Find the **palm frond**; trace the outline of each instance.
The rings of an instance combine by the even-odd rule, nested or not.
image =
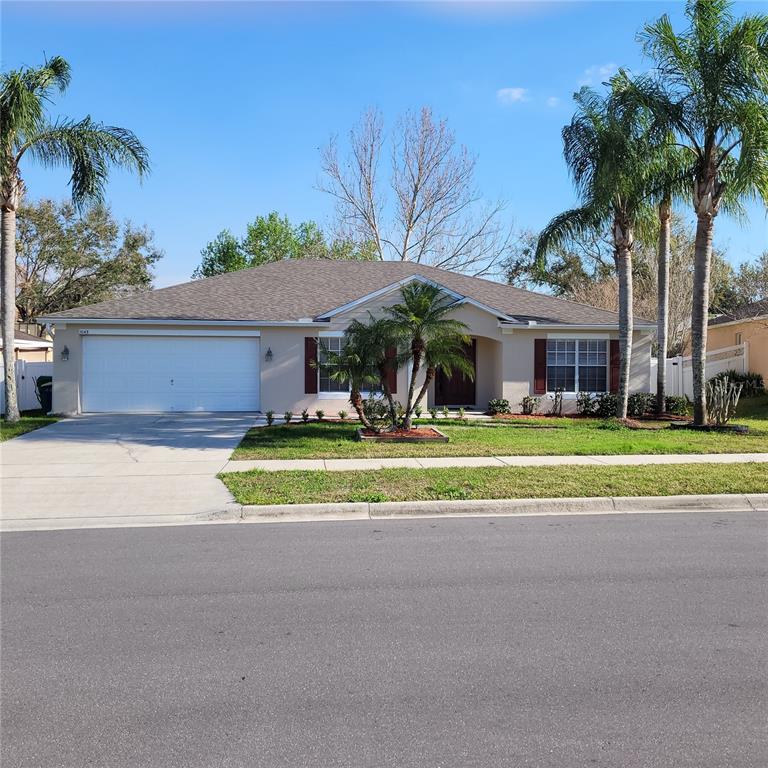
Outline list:
[[[89,201],[102,199],[109,170],[113,166],[134,171],[141,177],[150,171],[148,152],[136,136],[129,130],[95,122],[89,117],[79,121],[61,121],[43,128],[33,136],[29,136],[18,152],[16,162],[26,153],[46,167],[68,167],[72,169],[71,181],[72,197],[77,206]]]

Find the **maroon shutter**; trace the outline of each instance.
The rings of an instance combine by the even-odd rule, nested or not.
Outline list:
[[[397,370],[393,365],[387,368],[387,384],[392,394],[397,394]],[[397,352],[396,348],[391,347],[386,350],[386,355],[388,359],[396,358]]]
[[[316,338],[312,337],[305,337],[304,384],[304,390],[305,394],[316,394],[318,391],[318,372],[316,367],[317,359],[318,343]]]
[[[547,340],[543,338],[538,338],[534,340],[534,394],[542,394],[546,393],[547,366]]]
[[[618,392],[619,388],[620,364],[620,349],[618,340],[610,340],[610,357],[609,361],[610,365],[610,392],[614,393]]]

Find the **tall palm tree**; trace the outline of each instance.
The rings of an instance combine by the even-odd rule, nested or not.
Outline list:
[[[89,117],[76,121],[64,119],[52,122],[46,116],[45,107],[54,91],[64,92],[70,81],[70,66],[59,56],[49,59],[39,68],[23,68],[0,74],[0,208],[2,216],[2,234],[0,270],[6,404],[6,419],[15,422],[19,417],[12,349],[15,323],[16,262],[16,214],[25,190],[20,164],[25,157],[47,167],[65,167],[71,170],[70,186],[74,203],[79,206],[90,200],[102,200],[109,168],[115,166],[135,171],[141,176],[149,171],[147,151],[132,132],[125,129],[96,123]]]
[[[447,376],[456,370],[469,377],[474,377],[474,369],[465,356],[465,346],[469,343],[468,328],[465,324],[448,316],[455,309],[453,299],[443,294],[437,285],[415,281],[404,286],[401,290],[401,302],[384,309],[385,315],[394,334],[399,340],[398,347],[403,350],[401,361],[411,361],[411,372],[407,398],[402,423],[403,429],[410,429],[415,409],[426,393],[438,370],[442,370]],[[425,367],[425,379],[416,397],[417,376]]]
[[[653,163],[657,150],[653,129],[645,113],[617,96],[619,85],[615,84],[610,95],[602,96],[589,88],[584,88],[575,95],[577,110],[570,124],[563,129],[564,157],[580,198],[581,207],[567,211],[553,218],[540,234],[536,250],[537,260],[542,263],[548,251],[575,237],[610,228],[613,240],[614,257],[619,287],[619,321],[620,361],[617,417],[626,418],[627,410],[633,327],[633,291],[632,270],[633,248],[637,229],[648,215]]]
[[[768,16],[760,14],[734,19],[729,0],[689,0],[686,11],[690,26],[683,33],[676,34],[667,15],[645,28],[641,36],[645,53],[655,61],[657,72],[641,81],[639,90],[644,96],[647,106],[674,131],[678,141],[688,154],[691,170],[689,189],[697,218],[691,332],[695,424],[702,425],[707,421],[705,373],[710,269],[715,218],[721,210],[737,206],[741,199],[758,198],[768,205]]]
[[[688,160],[681,148],[677,146],[671,133],[661,131],[658,145],[651,160],[655,162],[649,173],[650,186],[649,193],[650,202],[655,205],[658,230],[657,263],[657,364],[656,412],[661,415],[666,409],[666,361],[668,350],[669,312],[669,268],[671,253],[672,205],[684,196],[689,183],[690,169]]]

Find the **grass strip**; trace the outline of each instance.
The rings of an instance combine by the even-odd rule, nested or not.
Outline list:
[[[267,472],[261,471],[227,473],[219,476],[240,504],[255,505],[336,502],[370,502],[461,499],[499,499],[616,496],[656,496],[690,494],[749,493],[768,493],[768,464],[752,463],[727,464],[654,465],[625,467],[589,467],[574,465],[558,467],[462,468],[434,469],[388,469],[360,472],[294,471]]]
[[[8,423],[4,418],[0,419],[0,442],[8,440],[37,429],[41,427],[47,426],[58,421],[57,417],[32,412],[28,414],[24,413],[18,422]]]

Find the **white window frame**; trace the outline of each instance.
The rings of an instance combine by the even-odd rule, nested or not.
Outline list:
[[[589,391],[590,394],[595,395],[603,394],[610,391],[610,351],[609,336],[604,334],[587,336],[580,334],[573,334],[564,333],[560,334],[548,334],[547,339],[547,343],[551,340],[566,340],[575,342],[574,385],[575,389],[572,391],[563,391],[562,396],[564,400],[575,400],[581,391],[587,391],[579,388],[579,342],[584,341],[601,341],[605,343],[606,347],[606,388],[603,392],[595,391]],[[554,390],[547,389],[546,395],[555,395]],[[548,383],[549,375],[548,370],[550,365],[547,363],[547,371],[546,378]],[[547,354],[549,352],[547,344]]]

